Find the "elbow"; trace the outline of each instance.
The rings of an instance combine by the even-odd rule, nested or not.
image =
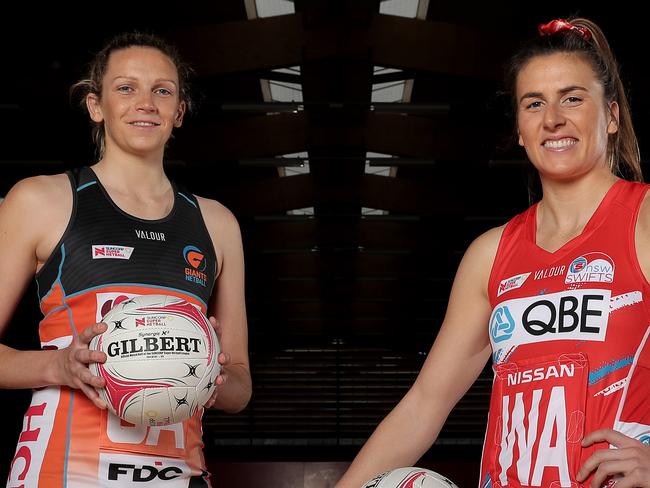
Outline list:
[[[241,395],[234,401],[230,405],[224,406],[223,411],[230,414],[235,414],[239,413],[245,409],[249,403],[252,395],[252,390],[250,387],[245,391],[243,391]]]
[[[223,404],[219,405],[218,408],[227,413],[231,414],[235,414],[244,410],[249,403],[252,395],[252,382],[250,374],[246,369],[244,374],[238,374],[235,382],[231,383],[231,390],[224,400]],[[217,404],[220,403],[217,399]]]

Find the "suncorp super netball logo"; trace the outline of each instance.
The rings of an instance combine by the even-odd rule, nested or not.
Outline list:
[[[594,282],[612,283],[614,278],[615,265],[611,257],[601,252],[594,252],[585,254],[574,259],[569,266],[565,279],[566,284]]]
[[[185,261],[188,265],[185,269],[185,278],[186,280],[200,285],[205,287],[207,282],[207,275],[203,272],[206,268],[206,261],[204,253],[201,250],[194,246],[188,245],[183,250],[183,254]]]

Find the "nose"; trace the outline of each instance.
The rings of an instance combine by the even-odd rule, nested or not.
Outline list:
[[[145,112],[149,113],[154,112],[158,109],[157,108],[154,102],[153,96],[152,92],[144,91],[140,93],[140,95],[136,101],[136,110]]]
[[[544,122],[545,128],[550,130],[554,130],[559,127],[563,126],[566,122],[565,117],[560,108],[554,104],[547,104],[544,115]]]

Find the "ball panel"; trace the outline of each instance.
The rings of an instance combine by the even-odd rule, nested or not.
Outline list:
[[[187,419],[210,398],[215,388],[215,382],[220,369],[217,359],[220,350],[216,334],[210,322],[202,313],[199,308],[180,298],[160,295],[145,295],[123,300],[107,313],[103,319],[109,326],[108,331],[92,339],[89,347],[106,353],[108,357],[105,364],[90,363],[91,373],[105,378],[106,388],[98,390],[100,395],[117,415],[134,424],[155,425],[165,425]]]
[[[459,488],[454,483],[445,477],[433,471],[421,468],[413,467],[404,467],[395,469],[382,474],[365,483],[361,488]]]
[[[171,408],[173,418],[176,423],[192,416],[198,407],[196,400],[196,390],[193,388],[170,388],[167,389],[172,407]]]
[[[171,413],[173,408],[168,388],[160,389],[146,388],[143,392],[143,408],[142,415],[143,419],[142,424],[150,426],[163,426],[175,422]]]

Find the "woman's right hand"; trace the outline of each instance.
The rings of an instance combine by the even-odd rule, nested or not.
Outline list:
[[[104,363],[107,358],[105,353],[98,351],[90,350],[88,346],[92,338],[107,330],[107,325],[103,323],[97,323],[88,327],[75,337],[69,346],[61,350],[57,358],[57,364],[58,384],[81,390],[99,409],[107,409],[105,401],[100,398],[95,388],[102,388],[106,385],[104,379],[93,375],[88,368],[88,363]]]

